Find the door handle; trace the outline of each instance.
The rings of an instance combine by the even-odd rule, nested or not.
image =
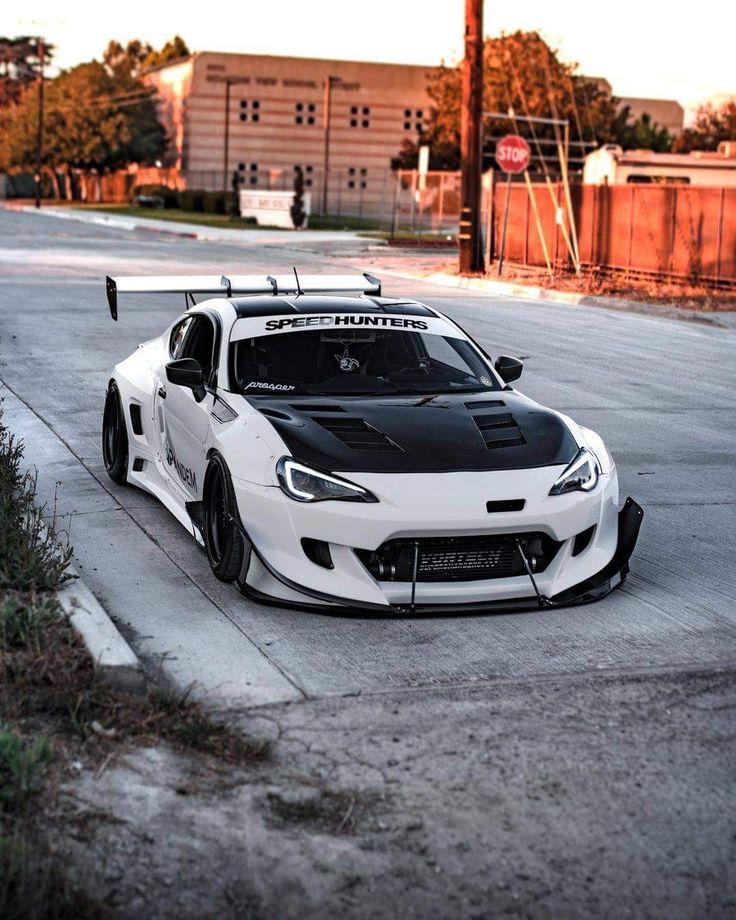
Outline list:
[[[159,387],[158,390],[158,395],[161,399],[165,399],[167,394],[166,395],[166,391],[163,387]]]

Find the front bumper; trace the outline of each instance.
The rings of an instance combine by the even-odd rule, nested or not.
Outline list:
[[[643,512],[630,498],[619,514],[616,468],[605,474],[593,492],[550,497],[548,493],[559,467],[488,474],[446,474],[439,476],[364,476],[352,478],[381,497],[375,505],[334,502],[306,505],[291,501],[279,489],[234,481],[243,531],[253,548],[252,564],[240,587],[256,600],[309,609],[361,610],[387,614],[465,612],[565,605],[590,601],[606,594],[624,578]],[[375,550],[385,542],[395,538],[519,534],[540,530],[562,545],[548,566],[531,581],[527,574],[470,581],[427,582],[379,581],[371,575],[354,550]],[[303,537],[328,543],[334,567],[327,569],[307,558],[301,543]],[[523,495],[526,503],[522,513],[488,514],[485,502]],[[574,539],[581,531],[595,527],[591,542],[579,556],[573,553]]]

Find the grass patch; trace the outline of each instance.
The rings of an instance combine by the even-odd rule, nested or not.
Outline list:
[[[153,219],[178,223],[190,223],[203,226],[237,229],[280,230],[284,228],[256,224],[254,218],[231,217],[225,214],[214,214],[170,208],[143,208],[124,205],[102,204],[98,205],[72,205],[75,209],[113,214],[114,215]],[[309,218],[308,228],[302,232],[307,233],[311,230],[330,231],[377,231],[386,225],[377,219],[348,216],[320,215],[312,214]]]
[[[160,220],[175,223],[189,223],[207,227],[212,227],[228,229],[250,229],[269,230],[279,228],[257,225],[252,218],[231,217],[223,214],[210,214],[197,211],[190,211],[175,209],[139,208],[122,205],[86,205],[73,207],[80,210],[107,213],[119,216]]]

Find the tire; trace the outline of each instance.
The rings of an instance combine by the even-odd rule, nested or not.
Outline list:
[[[110,478],[118,484],[125,484],[127,480],[128,454],[128,436],[121,397],[116,383],[112,380],[107,391],[103,417],[102,436],[102,450],[105,467]]]
[[[244,540],[237,523],[239,518],[235,496],[229,471],[223,458],[218,454],[214,454],[206,471],[203,502],[204,534],[204,542],[211,568],[215,576],[222,581],[231,582],[240,574],[244,556]]]

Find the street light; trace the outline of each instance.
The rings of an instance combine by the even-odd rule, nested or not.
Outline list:
[[[225,114],[224,137],[223,164],[223,190],[227,192],[229,183],[228,177],[229,167],[229,133],[230,111],[230,86],[249,82],[249,78],[245,77],[229,76],[222,77],[209,77],[210,82],[221,82],[225,84]]]
[[[329,75],[325,81],[324,112],[324,155],[323,176],[322,199],[322,211],[323,215],[327,214],[329,172],[330,138],[331,116],[331,101],[332,87],[341,83],[341,77]]]

